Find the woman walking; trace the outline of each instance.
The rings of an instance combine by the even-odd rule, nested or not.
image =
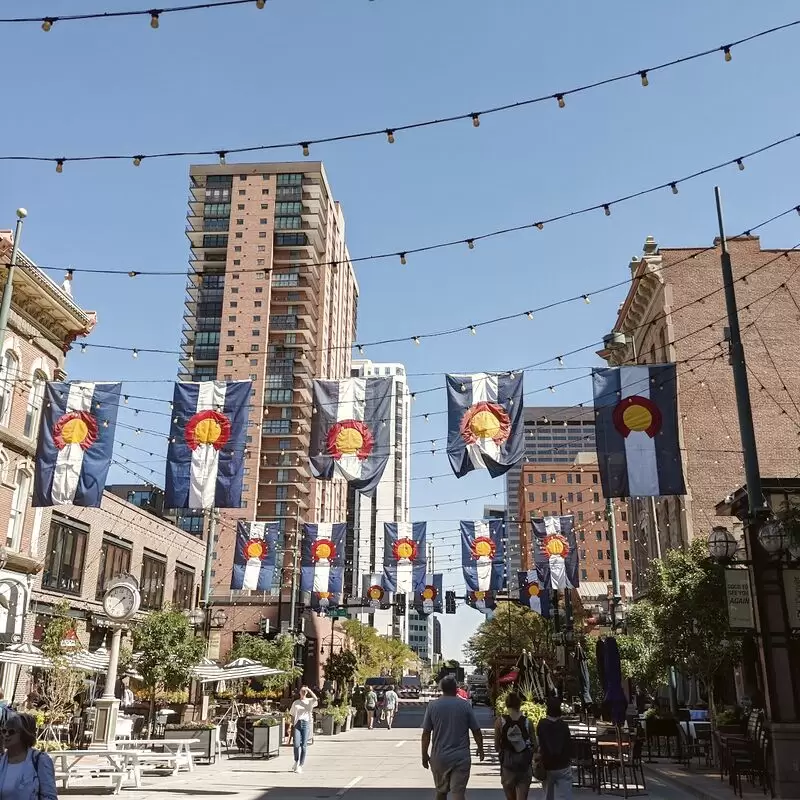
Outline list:
[[[5,752],[0,759],[0,800],[57,800],[57,794],[53,763],[49,755],[34,748],[36,737],[36,722],[33,715],[10,713],[6,719],[2,734]]]
[[[308,687],[303,686],[300,690],[298,699],[294,701],[290,709],[292,725],[294,764],[292,771],[302,773],[305,761],[308,741],[313,725],[313,710],[318,704],[318,698]]]
[[[535,737],[530,722],[521,711],[521,698],[517,693],[511,693],[506,698],[507,714],[498,718],[495,724],[495,748],[498,753],[501,765],[501,783],[507,800],[527,800],[533,776],[533,757],[536,746]]]
[[[572,800],[572,770],[571,766],[572,750],[571,734],[568,725],[561,717],[561,703],[557,697],[548,697],[547,702],[547,717],[542,719],[537,726],[537,734],[542,765],[546,772],[546,778],[544,782],[545,800],[553,800],[557,797],[567,800]]]

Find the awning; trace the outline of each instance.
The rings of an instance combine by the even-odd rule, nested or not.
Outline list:
[[[283,671],[268,667],[256,661],[244,658],[237,659],[224,666],[220,666],[205,657],[192,671],[192,675],[202,683],[210,683],[224,681],[242,680],[247,678],[264,677],[285,674]]]
[[[0,652],[0,662],[22,666],[46,668],[52,668],[52,662],[39,648],[32,644],[25,643],[11,645]]]

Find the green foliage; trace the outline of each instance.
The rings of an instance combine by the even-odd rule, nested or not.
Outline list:
[[[209,730],[213,730],[216,726],[216,723],[210,720],[204,720],[200,721],[189,721],[181,723],[170,723],[166,725],[166,730],[175,731]]]
[[[144,684],[151,692],[152,698],[158,690],[173,690],[183,689],[189,682],[191,669],[200,662],[204,651],[204,641],[194,635],[194,631],[185,616],[177,609],[167,608],[149,613],[133,632],[134,646],[139,655],[136,666],[138,672],[142,675]]]
[[[724,568],[708,559],[706,543],[696,539],[687,550],[670,550],[663,559],[653,561],[647,574],[649,608],[643,609],[637,623],[643,625],[646,646],[652,649],[645,660],[655,675],[667,665],[674,665],[688,675],[701,677],[710,693],[714,677],[723,667],[736,664],[740,656],[740,641],[731,637],[728,622]],[[636,648],[632,648],[634,656],[638,657]]]
[[[321,716],[329,716],[333,718],[335,722],[342,724],[346,721],[350,710],[344,706],[335,706],[331,705],[319,709],[317,713]]]
[[[44,706],[45,721],[52,724],[62,724],[67,722],[72,716],[75,695],[80,691],[83,685],[83,674],[69,667],[67,655],[72,649],[65,649],[62,643],[74,629],[74,620],[69,614],[69,602],[63,601],[53,605],[53,615],[43,633],[41,647],[42,651],[54,663],[54,668],[44,671],[40,684],[40,693]]]
[[[258,719],[253,723],[254,727],[275,727],[281,724],[283,718],[279,716],[265,716]]]
[[[668,664],[665,659],[657,622],[656,608],[650,599],[644,599],[631,606],[626,617],[627,634],[616,636],[620,654],[621,668],[623,676],[632,679],[640,689],[653,692],[661,684],[667,681]]]
[[[521,704],[520,710],[528,719],[531,723],[534,729],[540,720],[546,716],[546,707],[545,705],[526,698]],[[499,695],[495,704],[495,710],[497,715],[503,715],[509,713],[505,702],[507,697],[512,691],[511,689],[506,689]]]
[[[477,631],[465,644],[464,651],[467,660],[483,671],[493,666],[498,657],[517,657],[525,650],[533,652],[537,657],[543,657],[549,661],[554,657],[554,651],[550,636],[550,624],[536,613],[515,603],[503,603],[498,605],[493,618],[481,624]]]
[[[295,665],[295,640],[293,636],[286,634],[279,635],[273,639],[269,640],[248,634],[242,634],[237,640],[229,653],[228,660],[234,660],[240,658],[249,658],[271,668],[282,670],[285,674],[272,677],[259,678],[259,682],[269,687],[284,686],[296,679],[303,671]]]
[[[350,619],[342,621],[342,627],[351,644],[351,649],[356,659],[356,678],[360,683],[369,678],[389,674],[398,682],[405,667],[416,659],[414,652],[405,644],[397,640],[380,636],[372,626],[366,625],[355,619]]]
[[[40,648],[45,655],[57,664],[61,665],[65,662],[66,654],[73,650],[63,648],[62,643],[74,629],[74,620],[69,614],[70,607],[68,601],[61,601],[53,605],[53,615],[44,630]]]
[[[324,668],[325,679],[336,683],[337,688],[342,692],[343,704],[347,706],[349,693],[354,681],[358,668],[358,660],[354,653],[349,650],[345,650],[330,654]]]
[[[69,749],[69,743],[52,740],[37,740],[34,747],[41,752],[56,752]]]

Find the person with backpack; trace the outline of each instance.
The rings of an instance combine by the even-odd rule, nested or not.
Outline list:
[[[378,689],[377,696],[377,705],[375,715],[376,722],[379,724],[383,721],[385,713],[386,699],[386,690],[383,686]]]
[[[555,800],[556,795],[564,800],[572,800],[572,745],[570,729],[561,716],[561,703],[558,697],[547,697],[547,717],[539,721],[537,728],[537,735],[542,766],[547,773],[543,785],[545,792],[545,800]]]
[[[521,698],[517,693],[510,693],[506,699],[507,713],[496,720],[495,727],[495,749],[498,754],[501,766],[501,784],[507,800],[526,800],[533,777],[533,761],[536,744],[535,734],[529,720],[521,711]]]
[[[367,721],[369,730],[373,729],[375,719],[377,715],[378,698],[376,693],[372,687],[370,686],[365,698],[365,709],[367,713]]]
[[[36,720],[32,715],[26,714],[9,713],[5,721],[2,736],[5,752],[0,759],[0,796],[5,800],[57,800],[57,793],[53,761],[49,755],[36,749],[34,745],[36,741]]]

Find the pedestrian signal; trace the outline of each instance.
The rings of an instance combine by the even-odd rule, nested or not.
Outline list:
[[[395,594],[395,608],[396,616],[405,616],[406,606],[406,594],[402,593]]]
[[[456,596],[455,591],[446,591],[445,596],[445,614],[456,614]]]

